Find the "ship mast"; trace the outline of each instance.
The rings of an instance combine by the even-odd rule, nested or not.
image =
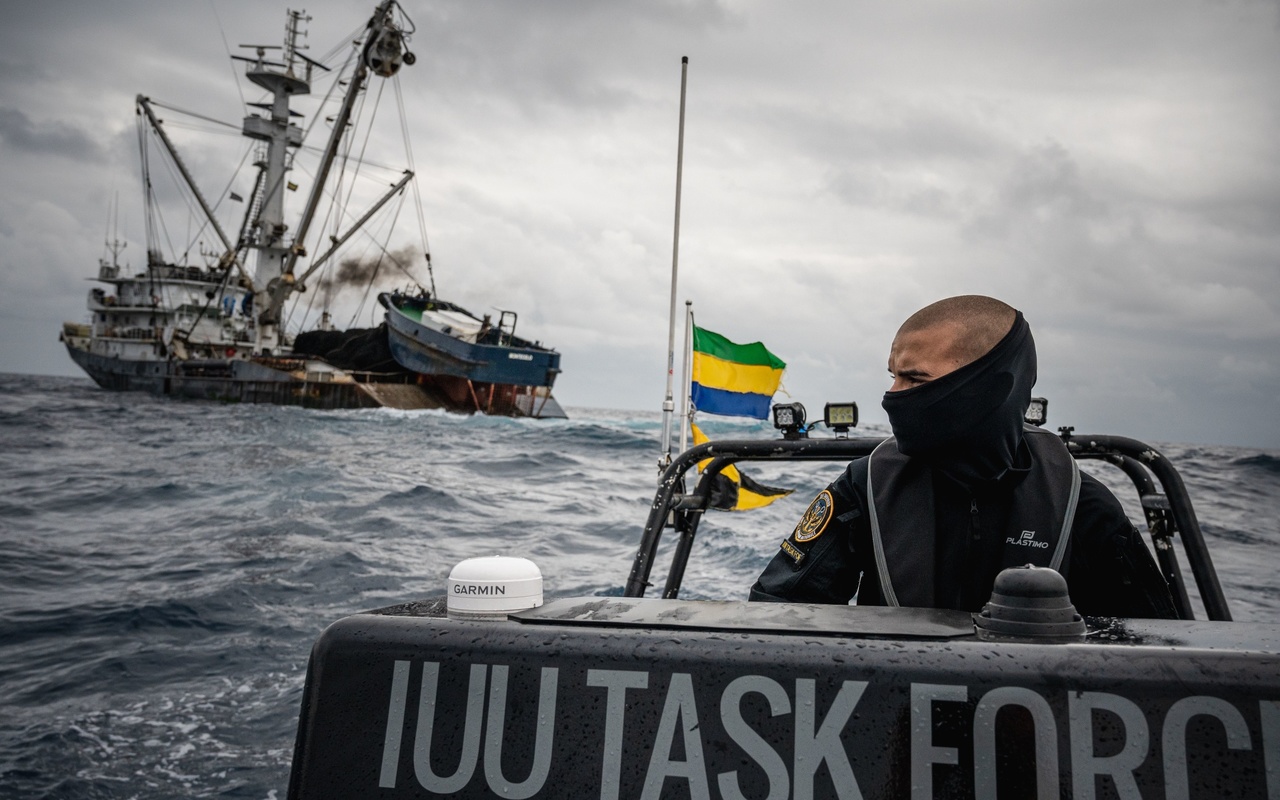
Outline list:
[[[285,345],[280,327],[283,305],[297,284],[294,271],[298,258],[306,256],[305,239],[322,198],[329,173],[349,125],[355,102],[372,72],[390,78],[402,63],[413,64],[413,56],[404,48],[404,33],[391,21],[395,0],[383,0],[374,12],[355,68],[337,116],[296,231],[287,239],[288,228],[284,221],[284,191],[287,173],[293,165],[288,150],[302,145],[302,131],[290,122],[289,97],[310,92],[311,66],[322,66],[301,54],[298,44],[301,23],[310,19],[299,12],[291,12],[283,54],[283,62],[267,62],[264,51],[280,47],[242,45],[256,48],[257,59],[248,59],[247,78],[272,93],[272,103],[256,104],[269,112],[268,116],[250,115],[244,119],[243,135],[266,142],[266,156],[258,163],[263,172],[261,208],[249,245],[258,251],[254,282],[254,306],[256,313],[255,354],[275,354]],[[295,75],[293,65],[299,61],[307,63],[305,79]]]
[[[194,198],[205,215],[208,222],[220,239],[224,247],[224,253],[220,264],[225,267],[229,263],[235,262],[236,250],[222,228],[212,210],[186,166],[154,111],[149,98],[139,94],[136,98],[136,106],[145,117],[158,137],[179,173],[186,183]]]
[[[258,252],[254,274],[254,309],[269,307],[270,286],[280,282],[289,248],[285,238],[288,227],[284,221],[284,192],[287,174],[293,163],[288,149],[301,147],[303,131],[291,121],[290,96],[310,94],[310,61],[304,79],[294,73],[301,24],[311,18],[290,10],[282,62],[267,61],[266,50],[282,49],[277,45],[241,45],[256,49],[257,59],[248,59],[247,78],[271,93],[271,102],[252,104],[268,112],[266,116],[252,114],[244,118],[242,132],[247,137],[265,142],[265,152],[257,164],[262,171],[260,208],[247,244]],[[281,344],[277,320],[264,319],[259,312],[254,352],[270,354],[276,352]]]

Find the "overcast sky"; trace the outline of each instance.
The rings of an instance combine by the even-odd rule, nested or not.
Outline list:
[[[1280,8],[1274,0],[1106,2],[616,2],[405,0],[417,62],[399,75],[440,295],[478,312],[515,308],[522,334],[555,346],[564,356],[556,396],[567,406],[659,410],[664,393],[681,56],[690,57],[678,301],[692,300],[699,324],[738,341],[762,340],[788,363],[784,389],[817,416],[826,400],[857,400],[867,421],[882,422],[888,345],[899,323],[915,309],[947,295],[982,292],[1004,299],[1027,314],[1041,353],[1038,392],[1050,399],[1050,424],[1154,440],[1280,447]],[[85,297],[108,231],[108,210],[118,194],[124,260],[139,268],[145,252],[133,102],[138,93],[236,125],[258,93],[228,58],[228,47],[283,39],[285,5],[213,2],[6,2],[0,50],[0,371],[78,375],[57,339],[60,322],[85,319]],[[222,191],[244,147],[239,137],[175,128],[174,137],[208,194]],[[372,3],[308,3],[310,56],[323,55],[364,22]],[[182,240],[188,222],[168,220],[173,236]],[[226,207],[224,220],[233,230],[240,207]],[[403,146],[380,161],[403,164]],[[377,324],[366,305],[356,325]]]

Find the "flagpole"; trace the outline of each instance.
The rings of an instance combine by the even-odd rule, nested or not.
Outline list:
[[[690,408],[691,382],[691,351],[693,315],[691,300],[686,300],[685,330],[684,337],[682,379],[680,447],[679,453],[683,453],[687,448],[687,441],[689,430],[689,424],[692,420],[692,412]]]
[[[671,418],[675,407],[673,400],[673,386],[675,331],[677,307],[677,289],[678,255],[682,172],[688,57],[684,56],[682,63],[675,205],[671,287],[670,302],[666,393],[663,405],[663,418],[661,440],[662,455],[659,465],[660,469],[664,469],[671,464]]]

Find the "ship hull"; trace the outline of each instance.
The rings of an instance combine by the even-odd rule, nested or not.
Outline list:
[[[491,344],[468,341],[429,326],[405,313],[404,308],[415,302],[398,295],[382,294],[378,299],[386,309],[387,344],[393,359],[401,367],[418,375],[419,382],[440,392],[457,406],[482,413],[543,418],[567,418],[566,414],[550,393],[559,371],[559,353],[512,337],[511,344]]]
[[[446,375],[479,382],[551,388],[559,371],[559,354],[550,350],[470,343],[416,322],[391,303],[386,303],[389,343],[393,357],[403,367],[415,372],[431,375]]]
[[[101,356],[67,343],[69,356],[102,388],[115,391],[139,391],[156,395],[207,401],[258,403],[332,409],[377,407],[384,405],[360,383],[327,380],[321,376],[328,373],[315,373],[316,379],[299,378],[288,371],[242,359],[208,359],[183,361],[131,360]]]
[[[418,374],[417,379],[419,384],[444,398],[451,408],[463,412],[473,412],[500,416],[531,417],[543,419],[567,418],[567,414],[551,394],[549,387],[540,387],[475,381],[442,374]]]
[[[277,366],[241,359],[207,359],[182,361],[132,360],[97,355],[67,340],[66,348],[73,361],[102,388],[113,391],[150,393],[154,395],[214,402],[289,405],[325,409],[388,407],[402,409],[440,409],[453,412],[541,418],[567,418],[565,412],[546,389],[474,383],[448,376],[402,374],[368,375],[369,381],[335,380],[328,365],[305,359],[273,359]],[[285,365],[298,368],[291,370],[278,368]],[[308,365],[322,369],[307,370]]]

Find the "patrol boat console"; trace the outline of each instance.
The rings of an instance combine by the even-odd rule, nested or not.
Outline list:
[[[716,472],[737,460],[848,460],[869,452],[880,440],[871,438],[711,442],[679,455],[665,471],[622,597],[535,599],[531,572],[487,581],[475,575],[451,576],[449,596],[346,617],[324,631],[311,656],[296,743],[289,797],[898,798],[1137,798],[1280,797],[1280,625],[1233,623],[1178,472],[1153,448],[1127,438],[1077,435],[1063,431],[1073,456],[1110,461],[1132,478],[1182,621],[1081,618],[1073,612],[1062,578],[1048,569],[1006,570],[984,612],[679,600],[679,585]],[[667,529],[679,536],[661,598],[645,598],[659,539]],[[1208,619],[1196,620],[1176,556],[1180,544]],[[687,469],[708,457],[714,460],[691,490],[685,490]]]

